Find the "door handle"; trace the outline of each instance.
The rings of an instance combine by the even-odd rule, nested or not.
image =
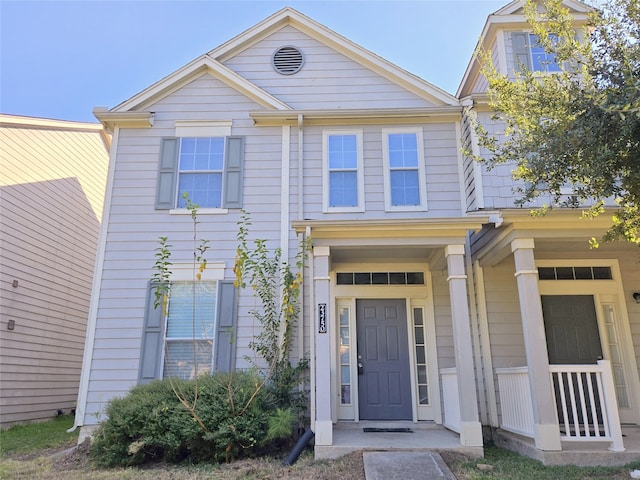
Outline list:
[[[364,369],[363,364],[359,362],[357,365],[358,369],[358,375],[363,375],[364,373]]]

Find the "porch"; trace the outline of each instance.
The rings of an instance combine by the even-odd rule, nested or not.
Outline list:
[[[549,365],[549,376],[553,391],[556,423],[560,436],[560,449],[545,450],[536,447],[535,430],[529,372],[527,367],[520,367],[496,369],[500,404],[500,427],[494,431],[493,439],[495,444],[541,461],[546,465],[576,464],[585,466],[598,465],[623,465],[640,458],[640,426],[621,426],[615,388],[610,362],[601,359],[596,365]]]
[[[315,445],[315,458],[320,459],[334,459],[355,451],[427,451],[431,452],[454,451],[462,453],[471,457],[482,457],[484,453],[483,447],[474,446],[470,447],[461,445],[459,435],[441,425],[426,421],[415,422],[409,421],[388,421],[380,422],[366,421],[354,422],[349,421],[335,423],[333,430],[333,446]]]
[[[640,426],[635,425],[621,426],[625,450],[616,452],[609,450],[610,443],[599,441],[590,442],[562,441],[562,451],[544,451],[537,449],[533,438],[523,436],[501,429],[493,430],[493,440],[495,445],[518,453],[540,461],[545,465],[610,466],[621,466],[640,459]]]

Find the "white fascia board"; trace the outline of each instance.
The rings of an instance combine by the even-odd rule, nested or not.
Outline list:
[[[49,129],[64,130],[80,130],[78,131],[88,130],[103,131],[103,127],[100,123],[81,122],[61,120],[52,119],[37,117],[32,117],[7,114],[0,114],[0,126],[6,127],[15,126],[25,126],[40,127]]]
[[[207,55],[202,55],[183,67],[162,79],[135,96],[113,108],[110,112],[124,112],[139,108],[143,108],[155,102],[188,83],[203,73],[208,73],[266,108],[282,110],[291,109],[288,105],[274,97]]]

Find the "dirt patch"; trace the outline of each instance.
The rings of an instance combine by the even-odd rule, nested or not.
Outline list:
[[[57,471],[79,470],[88,468],[90,463],[89,456],[90,443],[88,438],[83,443],[72,448],[73,449],[62,450],[51,455],[52,461],[52,470]]]
[[[44,479],[53,478],[51,474],[59,474],[60,478],[87,479],[116,479],[125,478],[164,480],[194,480],[214,478],[220,480],[252,479],[259,480],[333,480],[338,478],[342,480],[365,480],[362,452],[355,452],[335,460],[314,460],[312,451],[305,451],[300,457],[297,462],[290,466],[283,466],[281,458],[266,457],[240,460],[227,464],[176,465],[161,463],[148,464],[139,468],[121,469],[96,469],[92,466],[88,456],[89,444],[85,443],[70,451],[61,450],[49,452],[50,471],[46,475],[31,477]]]

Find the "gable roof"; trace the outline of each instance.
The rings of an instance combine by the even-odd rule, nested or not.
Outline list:
[[[379,56],[290,7],[285,7],[256,25],[206,54],[221,62],[225,61],[253,45],[264,38],[286,26],[291,26],[358,63],[380,75],[386,79],[401,86],[421,98],[440,106],[453,105],[458,105],[457,100],[452,95],[430,83]]]
[[[387,79],[399,85],[419,97],[439,106],[459,106],[457,99],[445,91],[408,72],[351,41],[290,7],[286,7],[218,47],[199,57],[155,83],[136,95],[109,110],[99,108],[94,110],[95,117],[111,126],[120,122],[127,122],[131,125],[150,125],[154,122],[150,116],[141,123],[139,118],[141,111],[183,86],[204,73],[208,73],[256,102],[267,110],[276,111],[292,111],[291,107],[225,66],[224,62],[275,32],[286,26],[291,26]],[[128,116],[138,115],[135,120],[128,120]]]
[[[476,47],[476,52],[480,47],[486,50],[490,49],[498,31],[504,29],[526,29],[528,25],[527,19],[523,11],[524,0],[514,0],[508,4],[488,16]],[[474,54],[465,71],[456,95],[457,98],[462,98],[474,92],[470,91],[479,75],[480,65],[474,52]],[[587,22],[589,13],[593,12],[593,8],[582,2],[577,0],[564,0],[562,3],[564,7],[568,8],[574,18],[575,25],[582,25]]]

